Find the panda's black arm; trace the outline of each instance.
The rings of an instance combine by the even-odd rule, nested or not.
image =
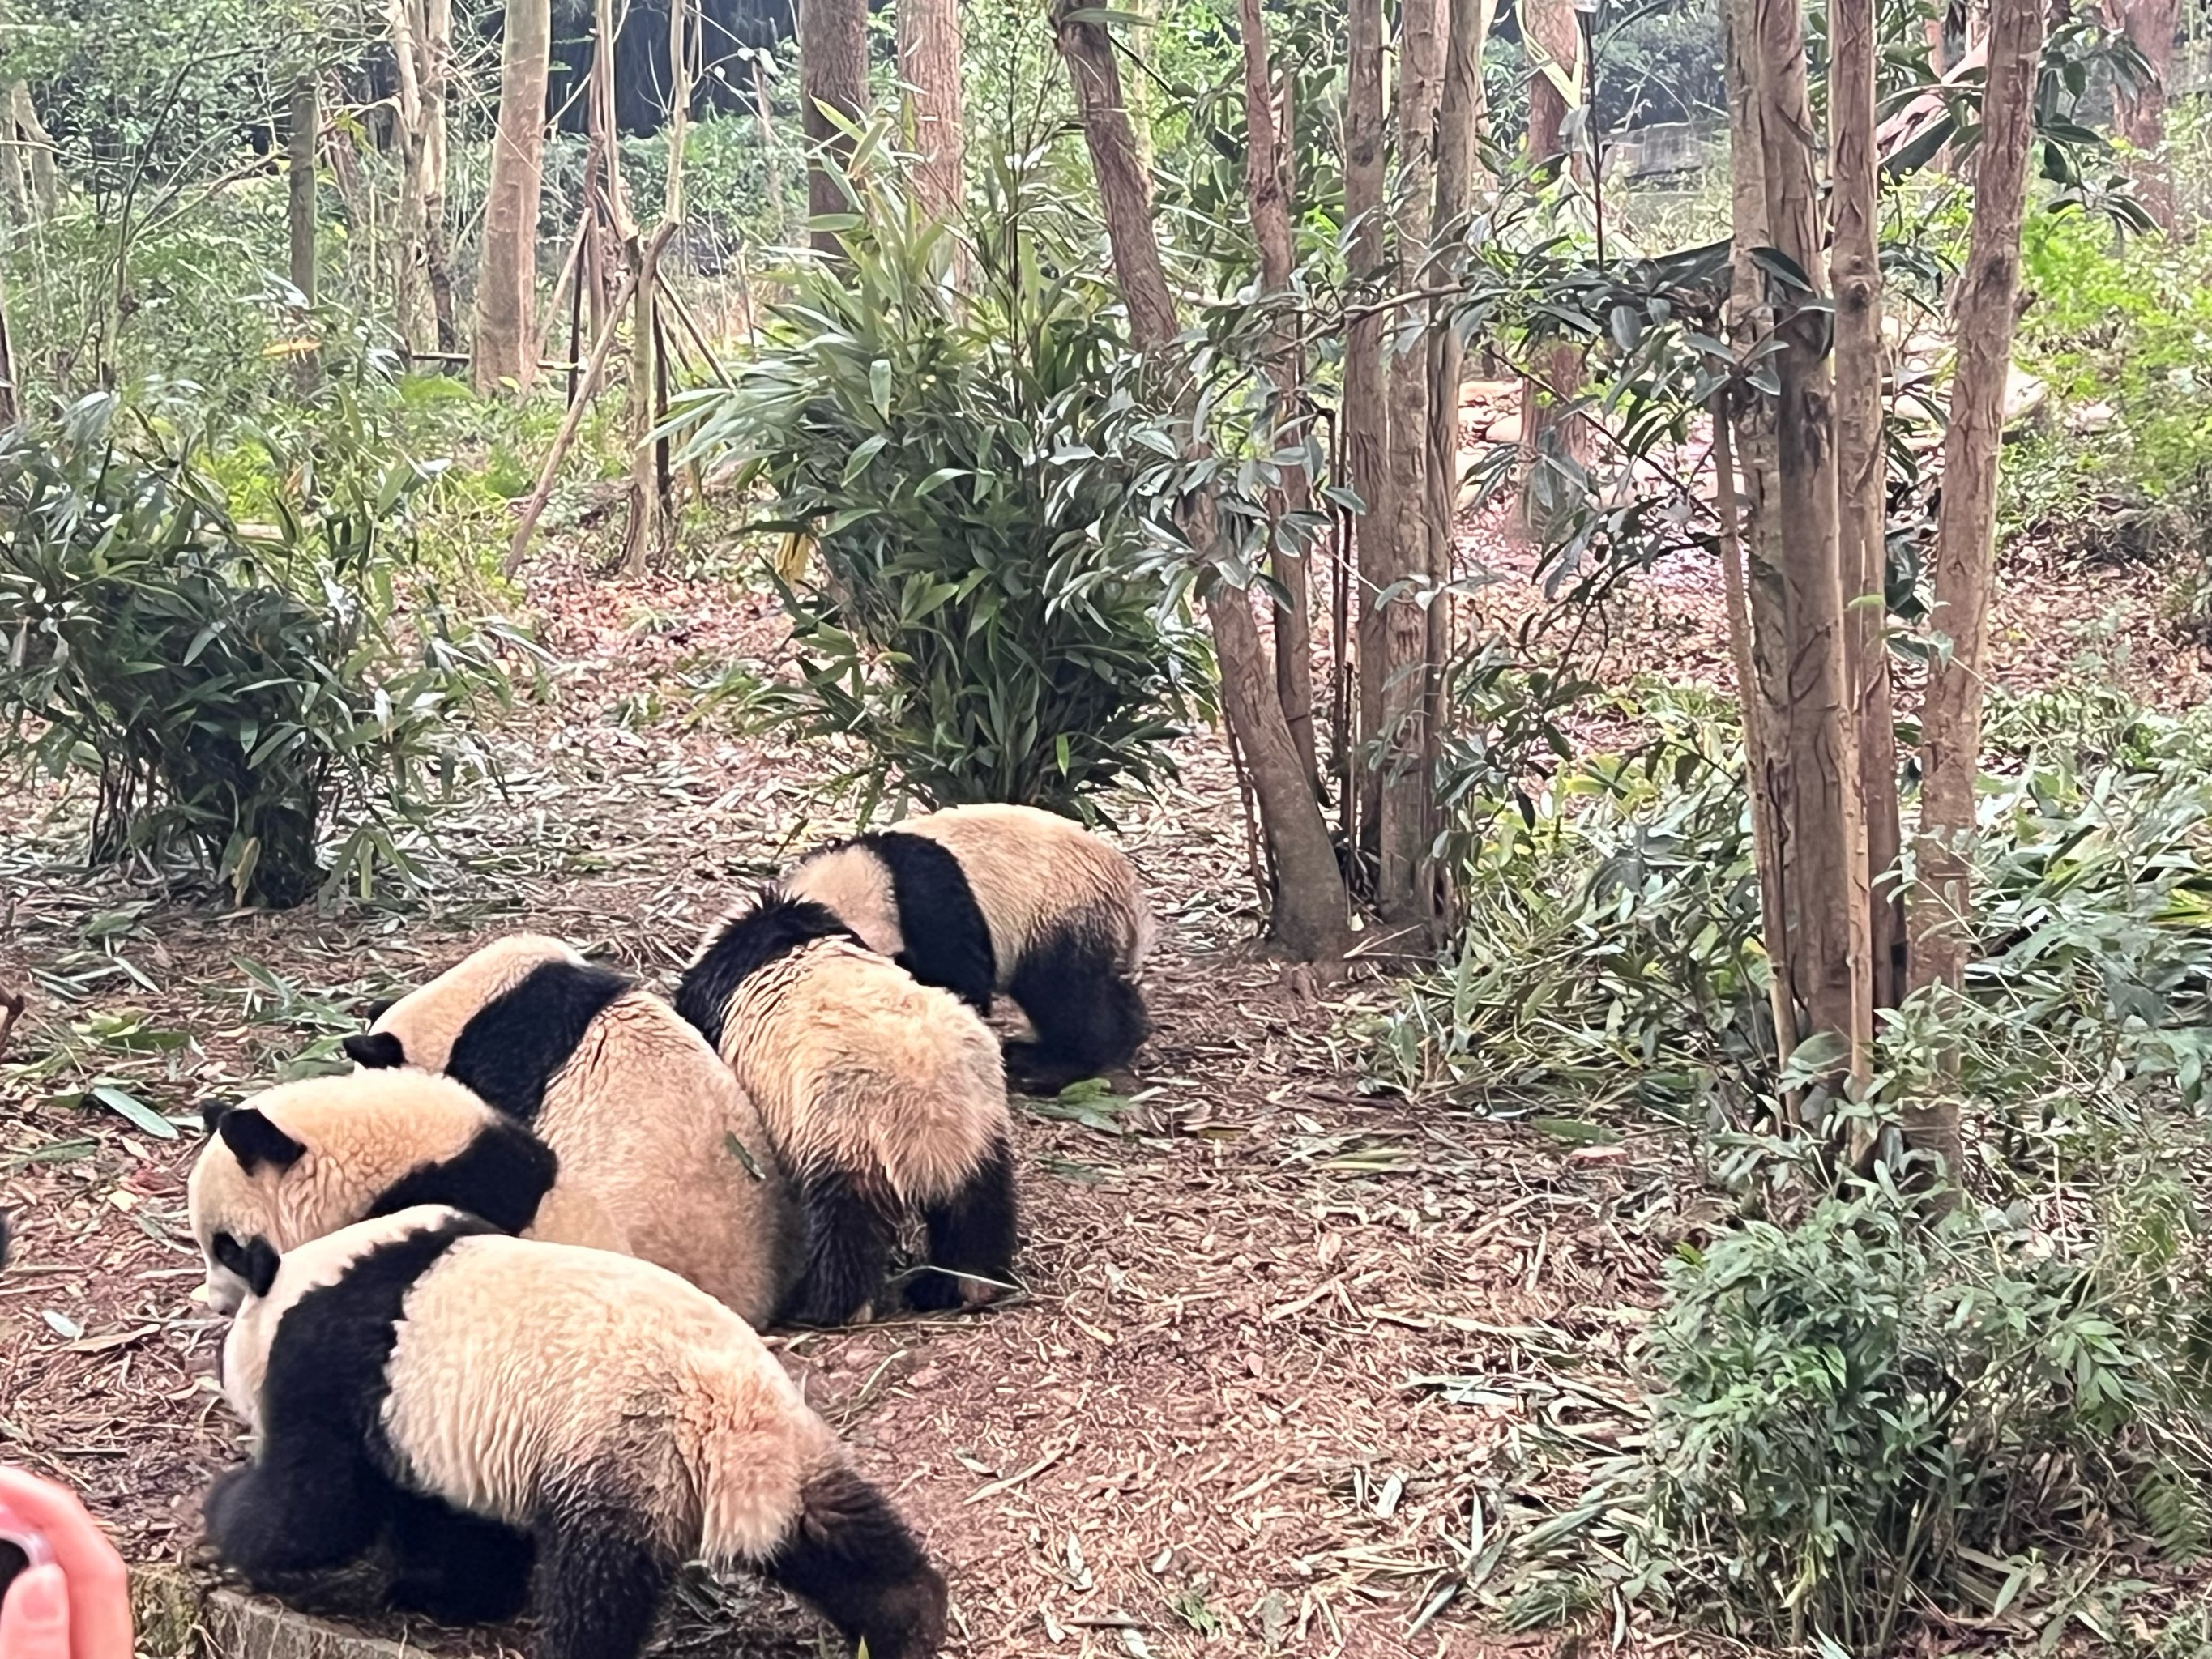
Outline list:
[[[210,1488],[203,1509],[207,1536],[222,1559],[258,1587],[282,1575],[333,1568],[356,1559],[373,1544],[384,1522],[390,1485],[354,1456],[331,1449],[273,1444],[264,1449],[261,1461],[223,1474]]]

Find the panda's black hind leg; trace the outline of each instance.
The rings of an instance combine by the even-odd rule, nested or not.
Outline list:
[[[453,1626],[501,1622],[519,1614],[527,1602],[536,1548],[526,1533],[467,1514],[434,1498],[403,1492],[394,1507],[387,1532],[394,1572],[386,1597],[395,1607]]]
[[[635,1659],[646,1643],[678,1564],[667,1553],[653,1546],[642,1518],[629,1504],[588,1496],[560,1501],[535,1529],[538,1561],[537,1611],[542,1628],[541,1659]]]
[[[811,1478],[802,1490],[800,1510],[783,1542],[762,1566],[768,1577],[817,1607],[851,1644],[866,1643],[871,1659],[927,1659],[938,1653],[945,1635],[947,1598],[943,1579],[927,1560],[910,1531],[875,1487],[848,1468],[834,1466]]]
[[[889,1265],[891,1228],[843,1172],[829,1172],[807,1177],[802,1188],[801,1206],[805,1237],[803,1264],[781,1309],[782,1320],[800,1325],[834,1326],[849,1322],[871,1305],[884,1285]]]
[[[1021,961],[1012,976],[1009,994],[1028,1017],[1036,1040],[1006,1045],[1009,1071],[1018,1085],[1032,1093],[1054,1092],[1069,1083],[1120,1067],[1130,1060],[1152,1030],[1140,992],[1118,969],[1113,949],[1091,939],[1064,933],[1044,941]]]
[[[929,1260],[906,1285],[908,1306],[924,1311],[981,1305],[994,1298],[1011,1285],[1018,1226],[1016,1186],[1011,1148],[1002,1139],[963,1187],[948,1200],[923,1206]]]

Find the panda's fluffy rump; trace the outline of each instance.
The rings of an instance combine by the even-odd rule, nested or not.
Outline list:
[[[967,872],[997,950],[1001,989],[1008,983],[1020,959],[1069,943],[1068,935],[1109,954],[1116,970],[1131,975],[1140,966],[1153,940],[1153,920],[1133,866],[1119,850],[1067,819],[1039,809],[1011,805],[981,804],[951,808],[901,822],[896,830],[932,840],[952,854]]]
[[[777,1305],[791,1265],[786,1245],[799,1230],[789,1190],[755,1103],[702,1036],[660,1000],[635,990],[617,999],[598,1018],[548,1090],[538,1129],[570,1169],[587,1173],[592,1191],[622,1224],[634,1255],[675,1272],[744,1316],[764,1323]]]
[[[835,1438],[748,1325],[717,1301],[671,1273],[631,1257],[487,1234],[459,1237],[406,1290],[386,1370],[381,1424],[404,1483],[508,1525],[528,1528],[553,1486],[592,1483],[632,1513],[653,1516],[672,1554],[756,1562],[774,1549],[799,1511],[805,1483],[842,1461]],[[269,1295],[247,1303],[226,1342],[222,1382],[232,1404],[258,1428],[259,1394],[286,1316],[307,1293],[338,1282],[373,1250],[453,1221],[453,1211],[423,1206],[342,1230],[286,1254]]]
[[[721,1054],[752,1095],[795,1178],[839,1170],[865,1182],[878,1174],[900,1204],[927,1203],[951,1195],[1004,1145],[1008,1128],[1002,1059],[996,1039],[974,1012],[944,990],[921,985],[897,966],[847,940],[822,938],[767,963],[738,982],[722,1024]]]
[[[720,1561],[757,1560],[773,1549],[798,1510],[805,1482],[839,1455],[832,1436],[745,1322],[705,1293],[646,1262],[599,1253],[488,1237],[461,1240],[410,1291],[392,1354],[386,1421],[391,1438],[420,1483],[470,1510],[517,1525],[527,1524],[549,1470],[609,1480],[670,1529],[663,1540],[672,1551]],[[636,1432],[639,1413],[658,1434]]]

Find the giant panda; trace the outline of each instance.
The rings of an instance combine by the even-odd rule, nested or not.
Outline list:
[[[258,1588],[284,1589],[287,1576],[343,1566],[384,1542],[393,1559],[392,1601],[450,1623],[505,1619],[520,1609],[534,1574],[543,1659],[635,1659],[677,1568],[688,1559],[749,1565],[808,1601],[875,1659],[929,1659],[943,1641],[945,1583],[879,1492],[850,1468],[836,1438],[749,1327],[726,1308],[663,1269],[601,1251],[515,1239],[450,1207],[420,1206],[338,1230],[285,1255],[266,1293],[244,1306],[222,1350],[222,1388],[258,1440],[252,1462],[217,1478],[203,1508],[216,1552]]]
[[[629,1235],[588,1187],[577,1182],[543,1140],[451,1079],[406,1069],[323,1077],[277,1085],[234,1107],[210,1106],[203,1112],[210,1136],[187,1181],[187,1214],[205,1261],[207,1300],[216,1313],[234,1313],[248,1296],[265,1294],[282,1254],[347,1224],[425,1202],[446,1203],[474,1213],[506,1231],[551,1241],[631,1253]],[[748,1284],[757,1273],[741,1262],[707,1286],[772,1313],[776,1284]]]
[[[526,933],[496,940],[378,1012],[369,1031],[345,1038],[343,1049],[364,1070],[410,1066],[449,1076],[542,1138],[561,1158],[563,1174],[597,1197],[628,1238],[629,1253],[679,1273],[760,1325],[771,1321],[799,1262],[799,1210],[753,1100],[711,1047],[665,1003],[617,972],[588,964],[561,940]]]
[[[779,884],[784,894],[827,906],[870,947],[899,962],[926,983],[945,987],[988,1015],[995,990],[1007,993],[1029,1017],[1036,1041],[1009,1046],[1007,1058],[1019,1077],[1036,1086],[1054,1087],[1125,1064],[1150,1033],[1143,998],[1132,980],[1151,946],[1153,921],[1133,866],[1123,854],[1065,818],[1027,806],[986,804],[946,808],[816,852],[788,871]]]
[[[919,1206],[926,1225],[930,1267],[908,1283],[908,1304],[925,1310],[982,1303],[1010,1278],[1016,1239],[1015,1186],[1002,1059],[994,1036],[971,1009],[866,948],[825,908],[770,892],[712,928],[676,992],[675,1006],[720,1053],[757,1103],[806,1213],[806,1255],[785,1314],[797,1323],[832,1324],[866,1316],[884,1281],[892,1235],[908,1211]]]

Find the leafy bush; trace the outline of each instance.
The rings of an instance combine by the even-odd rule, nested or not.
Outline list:
[[[451,635],[434,604],[417,608],[412,660],[394,644],[395,595],[387,543],[425,473],[400,460],[369,487],[325,490],[310,459],[271,451],[273,525],[240,523],[222,489],[186,457],[137,454],[118,435],[118,400],[102,393],[70,406],[50,441],[19,428],[0,441],[0,751],[99,779],[89,849],[94,860],[185,855],[214,870],[242,901],[295,905],[325,882],[370,881],[378,855],[398,859],[388,832],[373,820],[357,826],[325,870],[319,842],[342,805],[415,815],[428,784],[449,785],[483,758],[453,720],[457,699],[506,681],[483,641]]]
[[[954,234],[931,222],[889,169],[864,169],[866,217],[846,231],[850,267],[799,270],[761,352],[725,387],[694,396],[678,412],[693,452],[735,460],[743,483],[766,486],[769,502],[757,527],[790,538],[775,573],[801,655],[803,718],[811,730],[858,738],[868,757],[854,775],[878,789],[889,779],[934,805],[1002,799],[1070,810],[1117,782],[1150,781],[1172,769],[1166,746],[1201,694],[1198,645],[1172,609],[1176,589],[1134,526],[1121,529],[1121,473],[1099,463],[1111,365],[1126,351],[1111,320],[1112,289],[1077,257],[1054,261],[1038,231],[1050,218],[1034,199],[1008,201],[1003,240],[987,233],[975,253],[981,280],[965,300],[949,281]]]
[[[1590,1599],[1594,1581],[1714,1622],[1741,1639],[1826,1654],[1888,1652],[1900,1627],[1931,1607],[1990,1616],[2053,1612],[2069,1555],[2107,1550],[2115,1522],[2178,1556],[2195,1555],[2212,1536],[2212,1453],[2202,1429],[2212,1401],[2212,1312],[2194,1197],[2142,1147],[2090,1207],[2055,1227],[2031,1211],[1929,1218],[1880,1182],[1826,1200],[1795,1227],[1753,1221],[1700,1251],[1686,1247],[1668,1272],[1666,1302],[1638,1349],[1653,1396],[1638,1449],[1599,1463],[1576,1507],[1529,1535],[1519,1599],[1522,1615]]]

